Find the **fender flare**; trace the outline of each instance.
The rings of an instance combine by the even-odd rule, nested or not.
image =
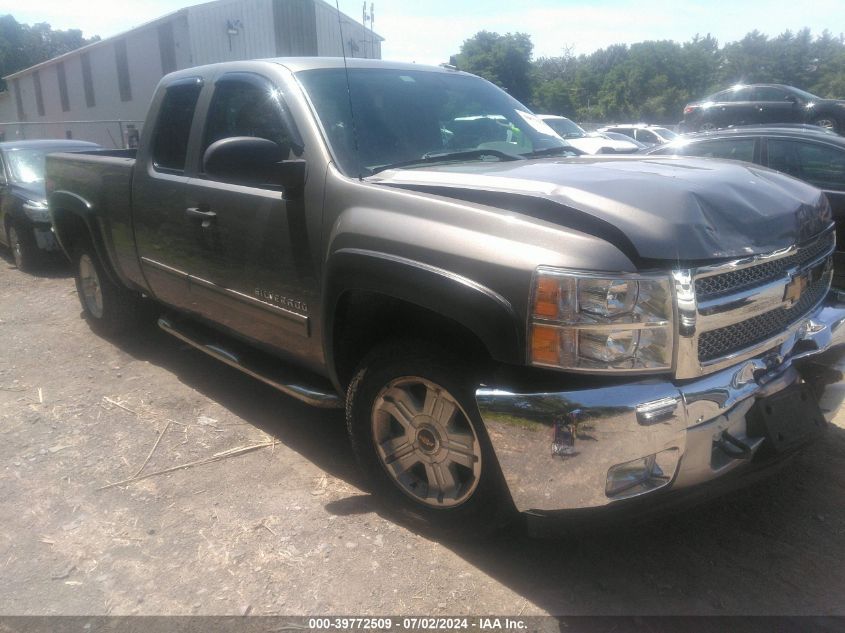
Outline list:
[[[68,258],[72,260],[73,254],[70,249],[66,231],[61,219],[66,213],[75,216],[81,220],[87,228],[87,232],[95,251],[112,282],[122,286],[121,281],[113,269],[97,218],[97,214],[94,207],[89,201],[70,191],[60,190],[51,193],[48,198],[48,204],[56,239]]]
[[[475,333],[493,360],[520,365],[525,361],[524,329],[511,303],[499,293],[466,277],[426,263],[386,253],[356,248],[343,248],[332,254],[327,269],[327,289],[324,305],[325,324],[323,335],[329,368],[335,372],[333,331],[335,315],[340,298],[348,291],[368,291],[422,307],[458,323]]]

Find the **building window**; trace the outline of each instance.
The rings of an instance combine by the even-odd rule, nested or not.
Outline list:
[[[45,112],[42,89],[40,78],[40,72],[36,70],[32,74],[33,80],[37,112],[39,116],[45,116]]]
[[[121,101],[125,102],[132,100],[132,96],[127,54],[126,40],[122,39],[115,42],[115,56],[117,68],[119,90]]]
[[[22,98],[20,90],[19,80],[17,78],[12,80],[12,84],[15,97],[18,121],[26,121],[26,117],[25,112],[23,107]]]
[[[66,76],[64,64],[63,62],[58,62],[56,66],[61,106],[63,112],[67,112],[70,109]]]
[[[81,61],[84,92],[85,94],[86,106],[90,108],[95,106],[95,95],[92,77],[90,58],[88,53],[81,53]]]
[[[157,28],[158,41],[161,61],[162,74],[167,74],[177,70],[175,42],[173,28],[173,24],[170,20],[159,25]]]

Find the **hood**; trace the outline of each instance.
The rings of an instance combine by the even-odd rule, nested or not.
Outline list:
[[[10,192],[20,198],[37,202],[46,202],[46,191],[44,181],[39,181],[28,183],[14,182],[10,183],[9,188]]]
[[[551,159],[494,163],[480,162],[415,169],[384,171],[369,181],[487,205],[509,213],[523,214],[600,237],[614,244],[634,262],[642,264],[645,260],[706,261],[766,253],[804,241],[831,225],[830,208],[820,191],[802,182],[770,170],[738,162],[696,158],[599,156],[570,159]]]

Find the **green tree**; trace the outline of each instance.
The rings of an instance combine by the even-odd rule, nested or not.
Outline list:
[[[533,47],[530,36],[523,33],[508,33],[504,35],[486,31],[481,31],[463,43],[458,54],[452,57],[451,62],[460,69],[479,75],[504,89],[515,98],[526,103],[531,102],[532,92],[532,66],[531,62]]]
[[[465,42],[454,62],[462,68],[486,77],[540,112],[566,115],[585,122],[636,120],[668,124],[680,121],[684,104],[740,82],[769,82],[793,85],[824,97],[845,97],[845,37],[825,31],[815,38],[807,28],[795,32],[787,31],[772,38],[758,31],[752,31],[739,40],[721,45],[710,35],[696,35],[688,42],[648,41],[629,45],[617,44],[577,57],[566,46],[561,56],[541,58],[531,63],[531,40],[526,34],[504,35],[482,32]]]
[[[98,40],[97,36],[87,39],[82,36],[82,32],[78,29],[62,30],[53,30],[48,23],[39,23],[31,26],[17,22],[12,15],[0,16],[0,77],[13,73],[51,58],[71,51]],[[0,79],[0,89],[5,89],[5,83]]]

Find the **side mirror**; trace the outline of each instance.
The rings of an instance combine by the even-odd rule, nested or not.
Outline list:
[[[214,142],[206,150],[203,157],[203,170],[206,175],[219,181],[242,185],[281,188],[289,195],[297,195],[305,184],[305,160],[285,160],[288,154],[283,147],[276,143],[267,139],[255,137],[229,137]]]
[[[793,95],[789,94],[784,97],[785,100],[794,104],[798,104],[799,102],[798,98]]]

